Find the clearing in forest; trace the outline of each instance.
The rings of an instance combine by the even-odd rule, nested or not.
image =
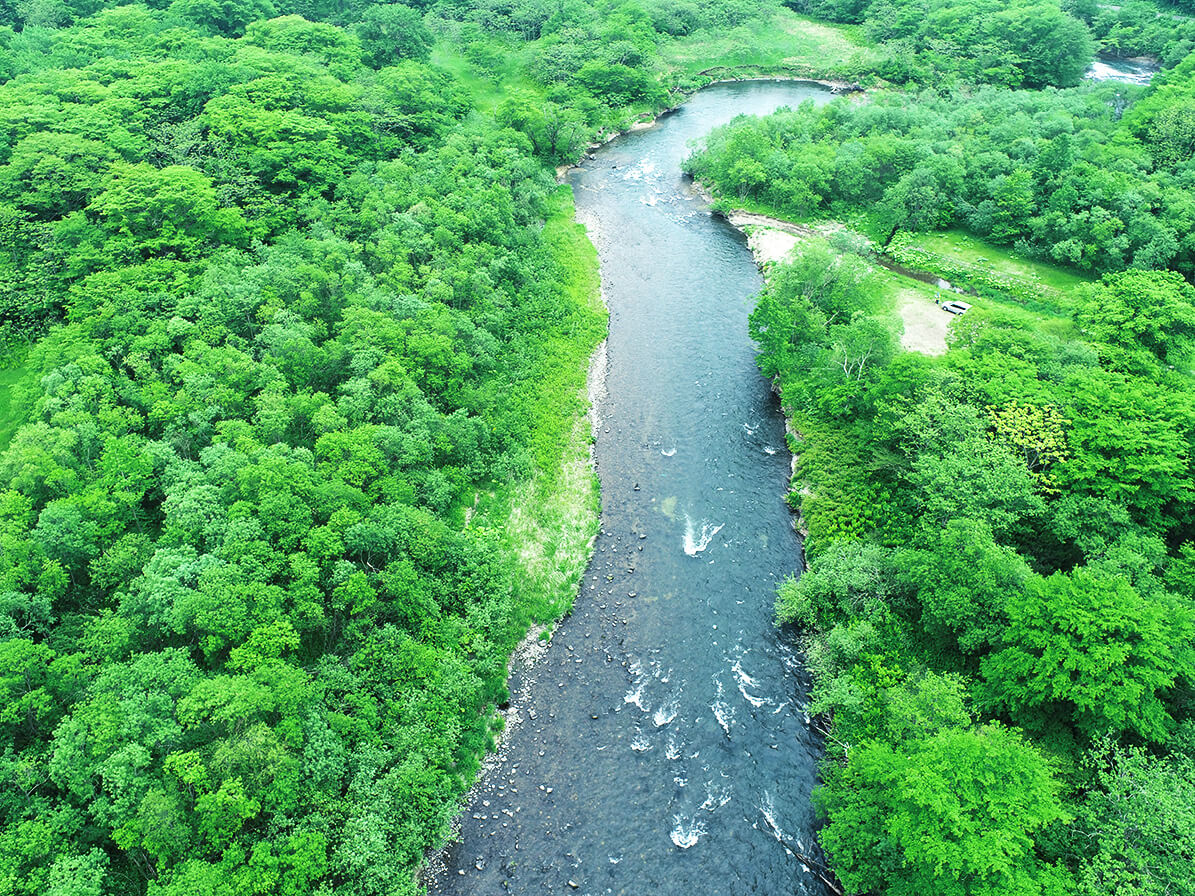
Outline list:
[[[975,306],[968,314],[980,317],[995,313],[1035,329],[1048,328],[1060,336],[1067,336],[1074,327],[1062,310],[1069,308],[1075,289],[1091,280],[1075,272],[1025,259],[960,232],[905,234],[904,243],[922,250],[929,261],[918,269],[947,278],[960,269],[969,271],[977,279],[986,271],[1022,284],[1043,287],[1059,314],[1038,308],[1028,308],[1011,297],[1003,299],[988,295],[966,299]],[[934,356],[946,353],[949,327],[956,317],[943,309],[940,303],[959,296],[954,293],[876,265],[875,276],[891,299],[891,306],[903,325],[899,343],[904,350]],[[810,239],[826,241],[842,226],[834,222],[798,224],[740,210],[728,213],[730,223],[747,233],[750,247],[761,268],[786,260],[799,242]],[[941,260],[941,268],[931,262]]]
[[[662,48],[665,64],[690,76],[715,68],[758,69],[762,73],[785,72],[801,76],[830,77],[871,65],[882,56],[876,49],[863,46],[855,38],[852,28],[819,23],[783,9],[768,22],[757,20],[727,29],[716,36],[707,31],[674,41]]]

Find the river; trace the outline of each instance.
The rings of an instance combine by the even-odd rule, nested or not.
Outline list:
[[[1158,65],[1152,61],[1136,59],[1122,59],[1097,57],[1085,75],[1085,79],[1098,82],[1115,81],[1131,84],[1148,85],[1159,70]]]
[[[747,894],[825,894],[806,858],[818,856],[810,797],[821,747],[807,716],[808,682],[792,640],[773,626],[774,593],[780,578],[800,567],[800,546],[783,499],[790,465],[778,403],[756,368],[746,321],[761,279],[741,235],[711,212],[679,171],[692,142],[739,113],[764,114],[780,106],[830,99],[824,89],[790,82],[747,82],[710,88],[646,130],[618,137],[570,175],[579,215],[598,249],[610,327],[602,393],[595,404],[595,455],[602,486],[601,533],[572,614],[560,624],[549,648],[532,664],[516,664],[511,682],[511,722],[503,746],[463,813],[459,842],[447,849],[429,890],[437,894]]]

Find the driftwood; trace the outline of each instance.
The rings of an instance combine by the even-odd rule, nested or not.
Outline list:
[[[845,892],[841,886],[826,869],[824,872],[819,863],[807,856],[801,852],[790,847],[795,857],[806,865],[811,871],[816,876],[834,893],[838,896],[845,896]]]

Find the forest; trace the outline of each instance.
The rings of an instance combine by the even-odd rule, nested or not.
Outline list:
[[[1195,144],[1190,139],[1195,57],[1189,54],[1140,90],[1113,83],[1012,91],[992,85],[924,86],[736,121],[713,134],[687,164],[727,209],[742,208],[815,224],[816,234],[774,269],[750,319],[762,373],[774,381],[794,427],[797,468],[789,499],[804,521],[808,570],[779,589],[777,618],[802,632],[828,746],[818,803],[826,821],[819,840],[847,893],[1195,894],[1195,300],[1192,225]],[[969,288],[973,307],[952,321],[942,355],[902,351],[889,267],[894,262]],[[817,7],[837,19],[857,15],[873,30],[877,2],[864,11]]]
[[[449,44],[449,61],[530,41],[509,7],[426,10],[401,5],[301,7],[180,1],[172,4],[35,3],[4,7],[0,46],[0,213],[4,371],[0,468],[0,775],[0,893],[15,894],[410,893],[426,850],[439,844],[492,736],[509,653],[531,623],[549,622],[568,607],[596,516],[592,477],[568,493],[556,478],[574,445],[588,356],[605,331],[592,253],[549,166],[598,127],[626,113],[610,97],[645,89],[635,48],[658,34],[640,11],[600,21],[584,6],[575,25],[618,55],[543,79],[524,102],[486,110],[481,76],[429,63],[440,31],[473,34]],[[558,529],[561,504],[583,518],[529,564],[519,560],[537,526]],[[530,524],[508,525],[512,504],[531,498]],[[568,109],[546,97],[560,79],[576,94]]]
[[[593,251],[551,173],[596,140],[675,103],[723,70],[855,79],[877,89],[867,98],[733,125],[691,164],[726,200],[797,218],[838,218],[896,252],[907,234],[951,226],[1091,276],[1075,296],[1013,296],[1007,311],[974,309],[938,360],[896,351],[889,314],[868,288],[868,251],[811,250],[771,281],[752,322],[765,375],[777,379],[798,428],[811,571],[782,589],[780,616],[817,632],[809,654],[829,732],[822,845],[850,892],[1191,893],[1195,833],[1193,399],[1194,37],[1190,5],[883,1],[861,4],[667,0],[445,0],[405,4],[315,0],[9,0],[0,3],[0,741],[0,895],[415,894],[425,853],[439,845],[497,730],[508,656],[527,631],[568,611],[596,523],[596,484],[560,474],[589,448],[579,429],[588,359],[605,332]],[[1166,72],[1146,91],[1076,85],[1094,53],[1156,56]],[[832,52],[774,26],[808,18],[844,24]],[[1049,326],[1025,327],[1025,307],[1050,312]]]

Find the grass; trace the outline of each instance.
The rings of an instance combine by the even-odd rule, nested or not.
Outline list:
[[[931,263],[923,266],[931,273],[938,273],[947,279],[956,280],[960,272],[968,275],[966,279],[982,280],[983,272],[995,272],[1010,281],[1021,285],[1025,292],[1020,295],[980,287],[980,295],[960,297],[972,305],[980,315],[993,314],[1010,324],[1047,333],[1060,339],[1077,338],[1076,328],[1070,314],[1076,291],[1093,279],[1067,269],[1027,259],[1001,247],[994,246],[968,234],[957,231],[907,234],[907,244],[929,253],[930,257],[944,260],[940,269]],[[906,288],[915,288],[930,298],[954,298],[950,293],[940,294],[935,286],[891,274],[903,281]],[[1033,290],[1041,300],[1026,300],[1023,295]]]
[[[524,53],[516,46],[503,47],[503,52],[490,52],[489,57],[490,63],[483,68],[470,60],[460,46],[446,40],[436,42],[430,62],[448,72],[457,84],[468,93],[475,108],[486,113],[492,113],[504,99],[519,93],[543,97],[546,92],[543,86],[527,77],[524,66]]]
[[[776,74],[813,77],[848,77],[872,65],[880,58],[876,50],[860,45],[850,29],[819,23],[784,9],[768,21],[757,20],[717,33],[703,32],[671,42],[662,48],[665,65],[680,74],[692,78],[712,69],[750,69],[745,73]]]
[[[914,245],[969,266],[996,268],[1008,275],[1034,282],[1040,282],[1053,289],[1068,295],[1073,293],[1080,286],[1092,282],[1092,278],[1067,269],[1041,262],[1026,259],[1004,248],[994,246],[966,233],[956,230],[934,233],[916,234],[911,241]]]
[[[525,401],[534,428],[535,473],[527,480],[501,488],[481,503],[473,520],[499,534],[502,545],[517,561],[515,570],[521,626],[550,623],[570,610],[590,556],[600,511],[598,481],[590,461],[591,430],[587,413],[589,359],[605,333],[606,311],[601,299],[597,254],[583,227],[575,222],[571,190],[563,186],[554,194],[552,211],[544,226],[544,237],[562,267],[562,285],[572,310],[573,327],[549,335],[535,386]]]

